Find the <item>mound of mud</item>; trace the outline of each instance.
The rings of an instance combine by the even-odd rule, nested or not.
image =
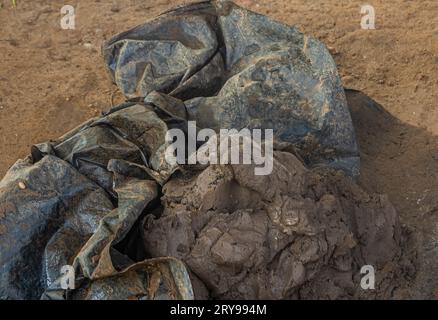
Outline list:
[[[372,265],[376,273],[376,294],[380,297],[390,297],[398,284],[402,243],[401,228],[396,211],[386,197],[379,195],[369,195],[343,174],[330,170],[307,170],[296,156],[286,151],[275,151],[273,174],[266,176],[256,176],[251,165],[211,165],[202,170],[196,171],[189,169],[164,185],[162,201],[163,211],[160,217],[146,216],[144,223],[144,245],[151,257],[172,256],[185,262],[190,270],[196,298],[237,299],[327,299],[364,297],[371,294],[361,288],[361,266]]]

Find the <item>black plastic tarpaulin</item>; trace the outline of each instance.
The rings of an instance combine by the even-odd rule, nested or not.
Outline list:
[[[347,174],[354,176],[359,174],[359,160],[354,131],[341,82],[334,62],[325,46],[320,42],[299,32],[296,28],[272,20],[268,17],[251,12],[226,1],[212,2],[208,1],[181,7],[165,13],[153,20],[115,37],[103,45],[103,53],[107,70],[121,91],[129,98],[145,97],[156,91],[181,100],[182,114],[187,113],[187,120],[195,120],[199,128],[226,129],[273,129],[276,140],[293,143],[309,166],[326,165],[344,170]]]
[[[115,111],[86,123],[54,142],[37,145],[32,148],[32,154],[26,159],[18,161],[8,172],[0,184],[1,235],[0,266],[1,283],[0,288],[1,298],[36,298],[44,293],[44,297],[55,298],[64,297],[60,281],[63,265],[74,265],[78,289],[71,294],[83,298],[106,298],[153,297],[157,294],[162,295],[172,289],[174,298],[192,298],[190,283],[184,267],[178,260],[167,258],[143,261],[146,256],[136,242],[140,237],[135,230],[136,221],[157,207],[156,200],[159,194],[159,185],[171,172],[166,162],[158,163],[167,126],[150,107],[139,104],[128,103],[117,107]],[[150,278],[154,273],[157,284],[154,292],[148,292]],[[104,290],[109,282],[118,283],[117,290]],[[88,290],[79,290],[83,284]]]

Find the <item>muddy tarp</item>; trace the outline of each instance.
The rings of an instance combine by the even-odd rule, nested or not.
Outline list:
[[[141,239],[136,231],[137,221],[142,215],[153,211],[157,205],[156,200],[159,194],[159,186],[173,170],[167,163],[161,161],[165,134],[168,129],[166,122],[160,119],[149,105],[127,103],[115,108],[106,115],[89,121],[56,141],[34,146],[28,159],[18,161],[8,172],[0,183],[0,216],[1,226],[0,273],[1,277],[0,298],[39,298],[44,292],[44,297],[55,298],[65,297],[60,282],[62,265],[72,265],[76,271],[77,289],[74,294],[84,298],[99,299],[138,297],[148,298],[161,297],[191,298],[191,288],[184,265],[171,257],[142,262],[146,257],[138,243]],[[112,287],[108,282],[119,284],[112,290],[104,290],[105,286]],[[156,289],[150,293],[150,283],[153,279]],[[178,121],[170,120],[170,127],[178,125]],[[80,290],[83,283],[87,290]],[[89,286],[91,279],[95,281]]]
[[[292,151],[310,167],[326,166],[341,169],[349,176],[357,176],[359,161],[353,129],[344,94],[334,63],[327,50],[320,42],[299,33],[296,29],[243,9],[229,2],[201,2],[172,10],[145,24],[115,37],[103,45],[104,60],[111,76],[120,89],[131,101],[115,107],[102,116],[88,121],[57,140],[33,146],[29,157],[14,164],[0,183],[0,299],[46,298],[51,299],[141,299],[194,298],[191,284],[206,281],[210,273],[202,273],[186,259],[191,251],[177,245],[185,254],[176,254],[173,248],[179,239],[154,236],[157,231],[145,229],[144,219],[159,219],[167,205],[161,203],[162,187],[181,171],[192,171],[192,167],[170,165],[163,159],[166,148],[165,133],[172,128],[186,129],[187,120],[196,120],[198,128],[263,128],[274,128],[276,142],[287,143]],[[61,267],[70,264],[75,270],[75,290],[62,290]],[[232,294],[219,283],[207,284],[209,292],[206,296],[258,297],[252,294]],[[236,223],[246,223],[250,215],[249,208],[239,208]],[[286,230],[278,229],[281,246],[296,230],[292,226]],[[214,223],[222,225],[235,218],[219,215]],[[379,215],[388,214],[389,224],[397,222],[389,209]],[[244,259],[247,249],[239,245],[232,250],[243,251],[239,259]],[[240,280],[235,277],[225,281],[233,287]],[[262,230],[243,230],[249,234],[266,231],[267,226]],[[286,294],[276,294],[272,297],[291,297],[289,288]],[[259,213],[253,219],[273,219]],[[210,250],[208,245],[201,245],[197,250]],[[329,246],[323,255],[336,252]],[[215,277],[223,278],[226,274],[220,271]],[[319,264],[327,264],[329,260],[321,258]],[[337,238],[332,244],[349,240]],[[276,283],[283,282],[279,271]],[[212,232],[208,227],[201,234]],[[188,262],[193,270],[185,268]]]
[[[103,45],[103,53],[107,70],[118,87],[128,98],[145,97],[156,90],[182,101],[181,107],[189,120],[195,120],[200,128],[224,129],[261,128],[274,129],[275,139],[295,144],[308,166],[327,165],[341,169],[351,176],[359,175],[359,159],[352,122],[347,107],[345,95],[335,64],[324,44],[299,32],[296,28],[272,20],[268,17],[251,12],[226,1],[194,3],[172,10],[144,24],[111,39]]]

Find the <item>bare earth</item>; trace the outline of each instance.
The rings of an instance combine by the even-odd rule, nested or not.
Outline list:
[[[376,9],[376,30],[361,30],[360,25],[360,6],[365,2],[353,0],[283,0],[273,1],[237,0],[238,4],[286,23],[298,26],[300,30],[321,40],[329,47],[337,64],[345,87],[360,90],[375,100],[389,113],[385,119],[356,112],[353,116],[361,149],[362,165],[361,185],[369,191],[387,194],[399,212],[403,223],[427,236],[438,223],[438,1],[368,0]],[[12,0],[0,0],[0,122],[0,178],[17,159],[27,155],[32,144],[55,138],[124,99],[111,82],[104,69],[100,51],[101,42],[144,21],[184,1],[146,0],[109,0],[67,1],[76,9],[76,30],[64,30],[60,27],[61,7],[67,3],[44,0],[20,1],[12,8]]]

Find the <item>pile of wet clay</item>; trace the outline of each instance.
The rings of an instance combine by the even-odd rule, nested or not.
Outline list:
[[[342,173],[331,170],[308,170],[294,154],[286,151],[275,151],[272,175],[255,176],[253,166],[241,165],[211,165],[202,170],[188,169],[164,185],[162,201],[163,211],[160,217],[148,216],[144,220],[143,235],[145,247],[152,257],[171,255],[185,262],[190,272],[196,298],[236,299],[329,299],[371,297],[390,297],[399,284],[397,278],[401,253],[401,230],[397,214],[386,197],[378,195],[370,196]],[[371,293],[362,289],[360,268],[366,265],[374,266],[376,275],[375,291]]]

